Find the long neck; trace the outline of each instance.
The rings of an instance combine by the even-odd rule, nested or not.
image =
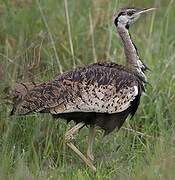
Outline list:
[[[140,67],[138,62],[140,61],[139,58],[136,48],[134,44],[131,39],[128,29],[124,26],[122,25],[118,25],[117,28],[119,34],[122,40],[124,46],[124,50],[127,62],[127,64],[128,68],[129,68],[139,75],[143,80],[144,82],[145,80],[146,83],[147,79],[145,75],[142,71]]]
[[[122,25],[118,25],[117,28],[119,34],[122,40],[124,46],[124,50],[127,62],[127,65],[131,68],[138,68],[137,60],[138,58],[137,52],[135,47],[133,43],[132,42],[130,35],[127,28],[126,27]]]

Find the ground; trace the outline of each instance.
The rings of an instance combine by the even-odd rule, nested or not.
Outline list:
[[[96,0],[90,1],[74,0],[49,0],[37,1],[27,0],[2,0],[0,6],[0,98],[0,179],[4,180],[9,179],[97,179],[124,179],[128,180],[133,179],[163,179],[175,179],[175,133],[174,129],[175,125],[175,51],[175,35],[174,31],[175,27],[174,19],[175,15],[175,4],[173,0],[166,1],[156,0],[149,0],[145,1],[135,0],[128,1],[124,0]],[[63,140],[64,132],[74,124],[67,125],[65,121],[61,120],[55,120],[49,115],[41,115],[33,114],[26,117],[9,117],[10,106],[5,98],[5,92],[7,92],[7,88],[13,86],[15,82],[28,81],[46,81],[52,79],[61,72],[79,66],[106,59],[119,63],[125,63],[123,48],[112,21],[112,15],[118,8],[124,6],[149,7],[158,7],[157,11],[141,18],[131,29],[132,38],[137,46],[141,59],[150,67],[151,71],[147,73],[149,82],[145,95],[142,97],[140,106],[134,118],[126,121],[122,129],[118,132],[114,132],[105,139],[102,139],[102,132],[98,131],[94,150],[96,159],[97,173],[95,174],[69,149],[64,145]],[[76,136],[75,143],[84,153],[87,147],[87,128],[83,128]]]

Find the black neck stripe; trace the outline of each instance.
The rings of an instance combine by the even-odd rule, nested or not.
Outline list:
[[[116,26],[117,28],[118,24],[118,19],[120,16],[126,14],[124,12],[120,12],[116,18],[115,17],[114,23]],[[125,28],[128,29],[129,29],[129,24],[126,24]]]
[[[114,23],[116,26],[117,28],[118,24],[118,19],[120,16],[126,14],[124,12],[120,12],[116,18],[115,17]]]

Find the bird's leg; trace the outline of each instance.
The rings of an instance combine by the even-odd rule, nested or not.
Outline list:
[[[68,142],[66,143],[68,147],[69,147],[82,159],[85,163],[87,165],[95,172],[96,172],[96,167],[92,164],[91,160],[87,159],[86,156],[85,156],[80,152],[82,151],[78,151],[80,150],[73,144],[74,143]]]
[[[69,142],[69,141],[73,139],[73,134],[79,130],[79,129],[85,125],[84,123],[78,123],[78,124],[74,126],[74,127],[67,131],[65,135],[66,145],[74,151],[87,165],[95,172],[96,172],[96,167],[92,164],[91,159],[90,161],[87,157],[86,159],[86,156],[81,153],[81,151],[79,151],[79,150],[73,143]]]
[[[89,158],[92,162],[94,160],[93,149],[93,145],[95,140],[95,136],[96,132],[95,125],[90,125],[88,139],[88,145],[87,154],[88,160]]]
[[[73,135],[81,128],[85,125],[85,124],[81,122],[79,123],[72,128],[66,132],[65,136],[65,140],[68,141],[73,139]]]

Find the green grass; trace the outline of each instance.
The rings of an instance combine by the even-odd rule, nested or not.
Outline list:
[[[69,0],[65,6],[66,0],[46,0],[38,1],[2,0],[0,4],[0,101],[0,179],[4,180],[9,179],[95,179],[99,180],[106,179],[135,179],[133,180],[175,179],[175,82],[175,35],[174,31],[175,27],[174,19],[175,15],[175,5],[173,1],[133,0],[128,4],[126,0],[97,0],[91,1],[75,0],[77,1]],[[108,59],[114,62],[121,63],[125,62],[122,45],[112,22],[112,15],[119,7],[126,6],[151,7],[154,6],[158,6],[158,10],[150,15],[141,18],[131,29],[131,33],[140,53],[141,57],[144,61],[153,70],[148,73],[149,84],[145,96],[142,97],[141,103],[135,117],[130,121],[125,121],[124,128],[117,132],[113,132],[108,138],[107,142],[102,142],[102,133],[99,132],[97,136],[94,150],[96,158],[97,173],[95,174],[69,149],[62,143],[64,134],[73,124],[67,125],[63,120],[53,120],[50,115],[30,115],[27,117],[9,117],[10,107],[6,102],[3,91],[6,87],[13,86],[16,82],[33,80],[36,81],[46,81],[53,78],[62,71],[66,71],[74,66],[79,66],[95,62],[96,59],[100,60]],[[87,136],[88,130],[85,128],[78,133],[75,143],[84,153],[87,147]]]

